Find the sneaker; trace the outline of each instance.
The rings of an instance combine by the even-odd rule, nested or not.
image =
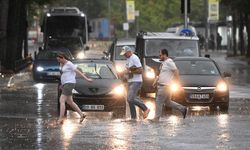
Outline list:
[[[85,113],[84,115],[83,113],[80,119],[80,122],[81,124],[86,117]]]
[[[185,109],[183,113],[183,119],[185,119],[187,115],[188,111],[188,108],[186,106]]]
[[[148,109],[144,112],[143,117],[145,120],[147,118],[150,111],[150,109]]]

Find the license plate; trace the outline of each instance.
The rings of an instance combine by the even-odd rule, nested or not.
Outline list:
[[[80,107],[84,110],[104,110],[104,105],[83,105]]]
[[[60,72],[47,72],[47,75],[50,76],[60,76]]]
[[[190,94],[189,98],[192,99],[209,99],[209,94]]]

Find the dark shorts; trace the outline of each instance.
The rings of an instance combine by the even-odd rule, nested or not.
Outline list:
[[[72,91],[75,87],[75,84],[73,83],[67,83],[63,85],[62,90],[62,95],[68,96],[72,96]]]

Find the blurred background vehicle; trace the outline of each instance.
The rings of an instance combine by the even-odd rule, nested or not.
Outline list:
[[[51,48],[51,49],[39,51],[33,63],[32,74],[33,72],[33,79],[36,81],[55,81],[59,78],[60,74],[60,66],[56,58],[57,54],[59,53],[63,53],[67,56],[69,60],[73,60],[74,58],[68,49],[64,48],[59,48],[55,49]]]

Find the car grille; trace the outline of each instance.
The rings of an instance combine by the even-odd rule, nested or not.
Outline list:
[[[185,92],[185,100],[190,103],[210,103],[212,100],[213,102],[214,94],[215,87],[183,87],[183,88]]]

